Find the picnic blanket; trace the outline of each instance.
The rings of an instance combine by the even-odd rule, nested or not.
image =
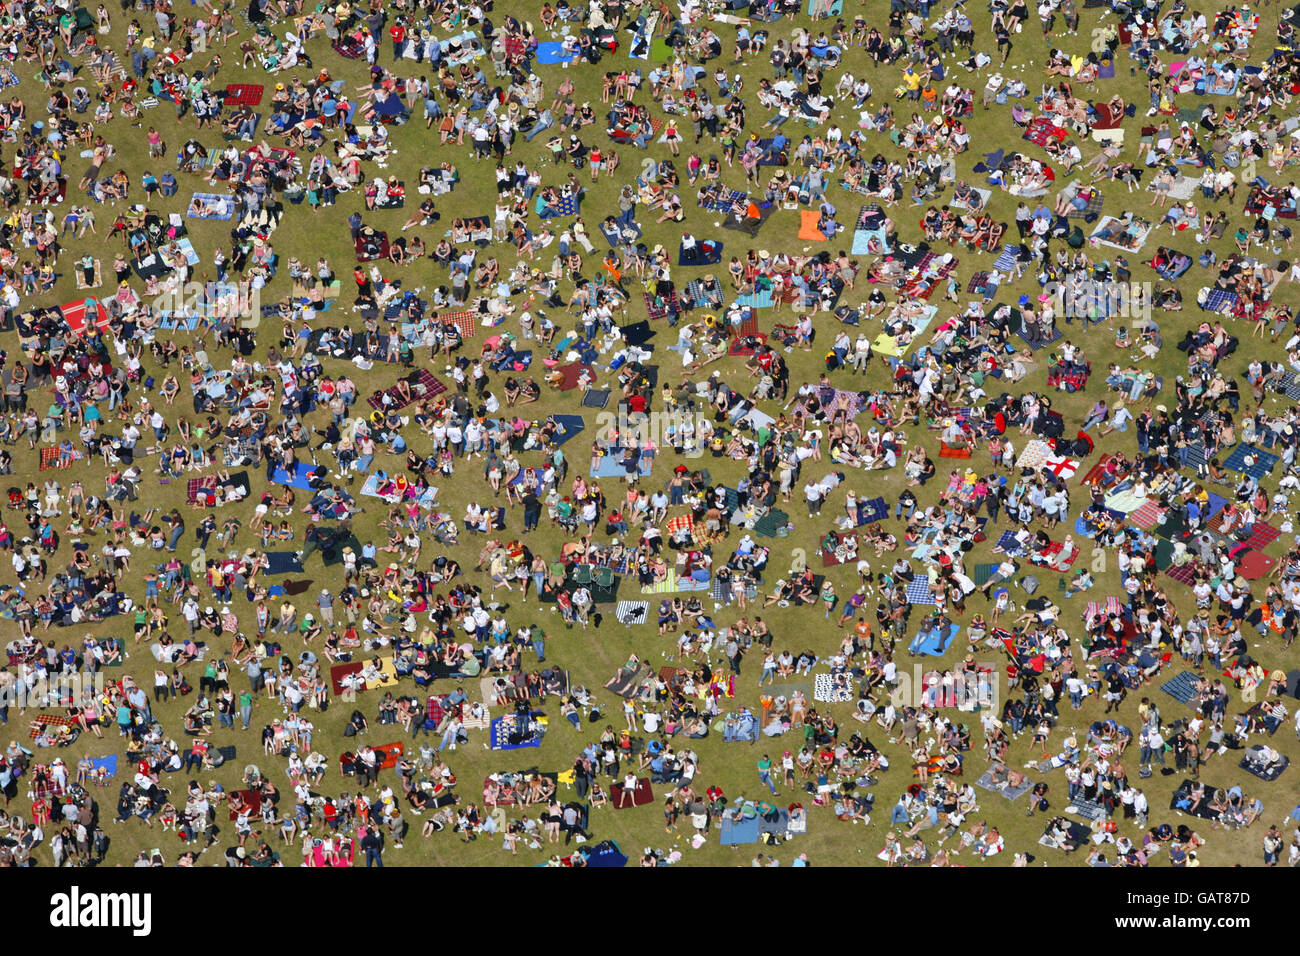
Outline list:
[[[195,192],[192,197],[186,212],[187,218],[224,221],[229,220],[233,217],[235,210],[235,200],[233,194],[201,193]]]
[[[858,502],[856,520],[856,526],[861,527],[887,518],[889,511],[888,505],[883,497],[877,497],[869,500]]]
[[[1277,780],[1289,765],[1289,757],[1280,754],[1280,760],[1268,765],[1263,755],[1264,745],[1258,745],[1248,748],[1239,764],[1240,768],[1263,780],[1270,781]]]
[[[619,601],[616,606],[614,615],[616,620],[625,626],[629,626],[646,623],[649,618],[649,603],[642,601]]]
[[[626,791],[622,781],[610,785],[610,804],[616,809],[622,809],[649,804],[654,800],[654,796],[650,780],[646,778],[638,778],[634,789],[630,792]]]
[[[323,473],[328,470],[307,462],[296,462],[295,470],[292,475],[288,473],[281,467],[276,467],[272,473],[270,481],[302,490],[312,490],[310,482],[312,474],[318,472]]]
[[[758,717],[750,712],[742,715],[727,718],[724,722],[722,740],[730,742],[757,742],[760,730],[760,722]]]
[[[920,631],[909,645],[908,653],[939,657],[945,653],[960,629],[960,625],[954,624],[947,625]]]
[[[936,603],[927,576],[917,576],[908,582],[906,588],[906,598],[908,603],[914,605],[935,605]]]
[[[490,748],[494,750],[510,750],[531,747],[539,747],[545,732],[545,723],[539,719],[545,715],[540,711],[532,711],[530,715],[528,726],[522,726],[516,714],[512,713],[493,719],[489,729]]]
[[[410,387],[411,401],[434,397],[446,391],[448,387],[426,369],[418,369],[405,377]],[[369,405],[376,410],[390,409],[399,410],[409,404],[396,385],[375,393],[367,400]],[[385,395],[390,400],[386,405],[384,399]]]
[[[1097,229],[1090,235],[1090,241],[1094,244],[1104,245],[1127,252],[1134,252],[1142,248],[1152,228],[1151,223],[1140,219],[1134,219],[1135,228],[1125,241],[1125,234],[1117,234],[1105,239],[1102,235],[1103,230],[1110,226],[1119,225],[1122,221],[1120,217],[1110,216],[1104,216],[1097,222]]]
[[[638,662],[635,668],[620,667],[613,677],[604,685],[606,689],[626,699],[633,697],[639,687],[645,679],[651,676],[655,672],[649,665]]]
[[[1013,801],[1031,790],[1034,786],[1033,782],[1027,780],[1021,784],[1013,786],[1008,781],[996,786],[993,782],[993,775],[991,771],[987,771],[975,781],[975,786],[997,794],[1009,800]]]
[[[1223,461],[1224,468],[1241,473],[1258,480],[1270,472],[1280,459],[1280,455],[1261,449],[1255,446],[1242,443],[1235,447]]]
[[[813,692],[815,700],[821,702],[848,702],[854,700],[854,693],[852,687],[846,684],[837,684],[830,673],[822,673],[814,676],[814,683]]]
[[[76,728],[76,722],[74,718],[67,716],[47,714],[40,714],[33,719],[29,728],[29,738],[35,739],[48,728],[55,728],[59,727]]]
[[[722,818],[719,834],[719,844],[726,846],[732,846],[759,842],[761,831],[760,821],[753,803],[747,803],[742,807],[732,808],[725,812]]]
[[[248,106],[255,107],[261,105],[264,93],[264,87],[259,84],[229,84],[224,91],[223,98],[223,105],[235,107]]]
[[[1183,671],[1160,685],[1161,690],[1181,703],[1195,707],[1196,693],[1196,687],[1198,680],[1197,675],[1190,671]]]

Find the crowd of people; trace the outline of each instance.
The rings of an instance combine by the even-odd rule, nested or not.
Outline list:
[[[1290,760],[1274,734],[1300,719],[1288,666],[1300,616],[1300,554],[1291,511],[1300,420],[1300,326],[1287,295],[1300,142],[1288,113],[1300,80],[1300,49],[1288,16],[1125,1],[1081,12],[1074,0],[990,1],[987,11],[905,0],[852,12],[835,3],[546,2],[535,16],[459,0],[305,6],[298,0],[88,9],[21,0],[4,28],[3,179],[0,471],[13,481],[0,529],[0,615],[15,622],[0,678],[0,719],[18,728],[0,763],[0,864],[127,862],[143,828],[176,835],[135,865],[338,866],[417,862],[422,841],[484,841],[549,866],[676,865],[761,842],[752,865],[811,865],[798,841],[841,826],[885,865],[967,865],[1008,853],[1017,867],[1078,852],[1091,867],[1261,861],[1212,831],[1245,829],[1296,801],[1275,793]],[[626,809],[650,845],[619,848],[603,820]],[[611,632],[631,655],[608,682],[592,668]],[[1265,865],[1281,861],[1287,837],[1273,826],[1261,838]]]

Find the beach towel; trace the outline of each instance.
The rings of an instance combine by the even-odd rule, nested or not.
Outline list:
[[[614,616],[617,621],[625,626],[629,626],[646,623],[649,618],[649,603],[642,601],[619,601],[616,607]]]
[[[827,237],[817,228],[820,217],[820,213],[816,211],[806,210],[800,212],[801,220],[800,228],[796,237],[804,241],[826,241]]]
[[[302,490],[311,490],[310,477],[315,472],[324,473],[328,470],[306,462],[296,462],[295,471],[291,476],[281,467],[276,467],[272,472],[271,481],[277,483]]]
[[[538,43],[536,51],[537,63],[545,65],[551,65],[580,59],[580,55],[577,51],[566,55],[563,50],[564,44],[559,41],[544,41]]]

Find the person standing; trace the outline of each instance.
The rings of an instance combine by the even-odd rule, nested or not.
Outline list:
[[[769,755],[765,753],[757,763],[758,776],[760,780],[764,785],[768,786],[773,796],[778,795],[771,773],[772,763]]]
[[[253,690],[243,690],[238,697],[239,707],[243,730],[248,730],[250,725],[254,695]]]
[[[364,851],[367,869],[373,866],[383,868],[382,853],[384,840],[381,831],[375,827],[368,827],[366,835],[361,840],[361,847]]]
[[[1262,841],[1265,866],[1272,867],[1277,866],[1283,842],[1276,825],[1269,828]]]

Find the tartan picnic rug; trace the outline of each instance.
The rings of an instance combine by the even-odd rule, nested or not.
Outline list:
[[[76,721],[71,717],[58,715],[42,714],[36,716],[32,721],[29,731],[29,739],[36,739],[48,727],[76,727]]]
[[[437,320],[444,323],[449,322],[455,324],[463,339],[473,337],[477,324],[478,313],[471,311],[460,311],[451,313],[440,313]]]
[[[1136,526],[1150,531],[1160,523],[1162,512],[1157,502],[1149,499],[1129,515],[1129,521]]]
[[[1280,537],[1280,532],[1271,525],[1264,521],[1256,521],[1252,528],[1252,533],[1250,537],[1240,543],[1251,549],[1259,550],[1265,548]],[[1222,533],[1224,513],[1221,511],[1206,523],[1211,530]]]
[[[225,106],[257,106],[261,104],[264,92],[264,86],[256,84],[230,84],[225,89],[223,102]]]
[[[702,199],[698,204],[708,211],[728,212],[735,208],[738,202],[743,209],[747,203],[748,197],[746,192],[733,189],[729,189],[715,195],[711,195]]]
[[[408,379],[411,384],[412,402],[436,396],[446,391],[448,387],[436,378],[426,369],[421,369]],[[385,408],[383,397],[386,393],[392,399],[387,408],[396,410],[405,407],[409,402],[404,399],[396,385],[376,393],[368,399],[368,403],[373,409],[381,410]]]
[[[681,304],[675,291],[666,297],[660,297],[648,292],[643,294],[649,319],[663,318],[671,314],[676,314],[682,311]]]
[[[198,500],[199,492],[203,490],[214,490],[217,486],[217,476],[207,476],[205,477],[189,479],[187,483],[187,503],[192,504]]]

